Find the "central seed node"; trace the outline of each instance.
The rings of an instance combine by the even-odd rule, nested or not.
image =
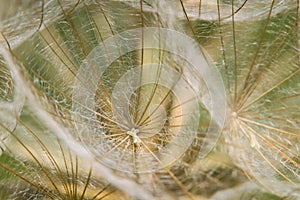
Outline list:
[[[131,136],[132,136],[133,140],[133,143],[140,143],[141,141],[141,139],[136,135],[139,133],[139,129],[132,128],[130,131],[127,131],[127,134]]]
[[[233,118],[237,118],[238,114],[236,112],[232,112],[231,115]]]

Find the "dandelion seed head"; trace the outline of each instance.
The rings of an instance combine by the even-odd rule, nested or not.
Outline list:
[[[167,0],[153,1],[66,1],[46,0],[33,2],[28,10],[22,10],[13,17],[0,22],[0,136],[1,140],[0,147],[0,195],[3,190],[14,191],[3,199],[33,198],[60,199],[100,199],[104,198],[145,199],[192,199],[253,198],[261,199],[294,197],[299,196],[299,76],[299,3],[291,0],[283,1],[171,1]]]

